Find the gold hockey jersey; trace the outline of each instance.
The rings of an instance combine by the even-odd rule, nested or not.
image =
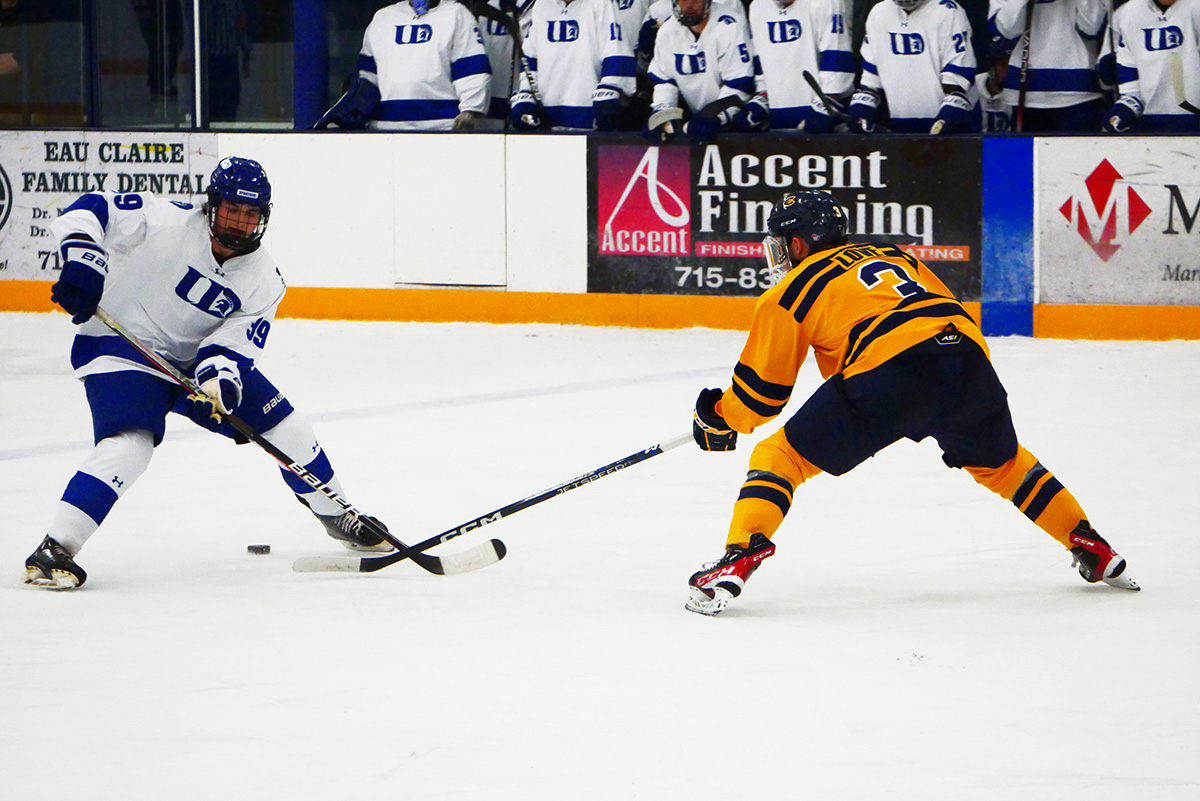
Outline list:
[[[750,332],[734,372],[733,383],[717,404],[717,410],[734,430],[747,434],[782,411],[789,399],[800,368],[810,347],[823,377],[828,378],[840,372],[845,378],[871,370],[903,351],[944,331],[950,322],[960,334],[974,340],[988,353],[982,332],[950,290],[918,259],[892,245],[849,244],[810,255],[758,299]]]

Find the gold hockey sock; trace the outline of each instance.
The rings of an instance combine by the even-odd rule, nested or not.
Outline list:
[[[1070,533],[1086,516],[1073,495],[1027,450],[1019,445],[1017,455],[998,468],[964,467],[977,482],[1010,501],[1033,522],[1066,547],[1070,549]]]
[[[747,547],[753,533],[761,533],[770,538],[782,523],[791,505],[794,488],[822,471],[795,452],[788,443],[782,429],[755,446],[749,462],[749,471],[736,500],[726,544]]]

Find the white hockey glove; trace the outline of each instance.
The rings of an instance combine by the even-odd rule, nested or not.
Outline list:
[[[214,355],[202,361],[197,367],[195,374],[201,393],[208,397],[197,399],[206,402],[211,402],[215,412],[227,415],[233,412],[241,402],[243,387],[239,369],[235,361],[223,355]]]

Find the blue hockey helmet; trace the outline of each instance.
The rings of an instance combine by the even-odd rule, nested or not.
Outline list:
[[[259,162],[239,157],[228,157],[221,160],[211,175],[207,191],[207,202],[204,208],[212,235],[222,245],[236,251],[248,252],[256,248],[265,232],[271,211],[271,187],[265,172]],[[258,223],[253,231],[241,234],[220,230],[217,223],[217,213],[223,200],[235,204],[256,206],[259,210]]]
[[[847,239],[847,217],[842,207],[829,193],[822,191],[787,192],[773,207],[767,219],[768,236],[764,240],[766,255],[773,274],[780,279],[792,267],[789,247],[792,237],[797,237],[808,244],[811,252],[817,252],[844,244]]]

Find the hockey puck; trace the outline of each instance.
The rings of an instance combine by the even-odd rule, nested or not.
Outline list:
[[[256,544],[247,546],[247,551],[252,554],[261,555],[265,555],[270,553],[270,546],[265,544]]]

